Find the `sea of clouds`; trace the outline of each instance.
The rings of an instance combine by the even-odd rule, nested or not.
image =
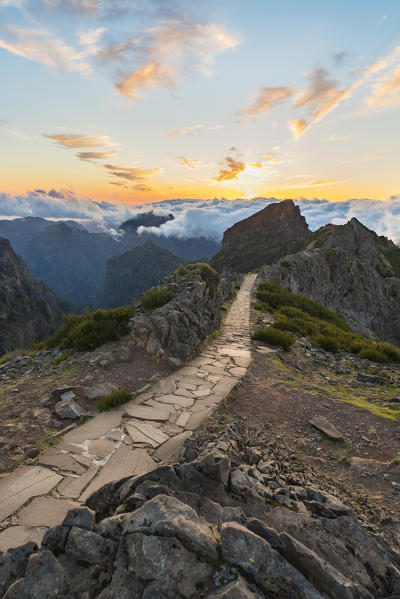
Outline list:
[[[141,205],[133,205],[95,201],[89,198],[80,197],[69,191],[62,191],[37,189],[24,195],[15,195],[0,193],[0,217],[5,218],[35,216],[50,219],[74,219],[81,223],[90,231],[102,231],[117,232],[119,224],[139,213],[151,210],[158,214],[173,214],[174,218],[156,229],[150,229],[155,233],[168,236],[177,236],[182,238],[203,236],[221,240],[224,231],[230,226],[260,210],[270,203],[281,201],[275,198],[258,197],[251,199],[238,199],[234,200],[218,199],[203,200],[195,199],[175,199]],[[334,202],[316,198],[312,199],[299,198],[294,201],[299,207],[309,226],[313,230],[327,223],[342,224],[355,217],[369,228],[398,242],[400,238],[400,195],[396,195],[382,201],[365,198]]]

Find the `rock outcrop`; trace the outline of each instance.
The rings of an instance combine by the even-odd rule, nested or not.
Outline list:
[[[351,506],[343,504],[340,499],[315,484],[312,472],[292,455],[278,448],[264,433],[251,431],[237,417],[223,432],[211,433],[205,430],[187,441],[177,462],[172,465],[162,465],[145,474],[126,478],[102,487],[89,497],[85,507],[72,509],[61,524],[48,530],[39,549],[33,542],[8,551],[0,561],[0,593],[4,593],[3,599],[45,597],[116,599],[140,598],[147,599],[205,598],[210,599],[256,599],[275,597],[282,599],[367,599],[396,596],[400,593],[400,555],[375,527],[358,520]]]
[[[304,250],[284,257],[279,263],[265,266],[260,273],[260,278],[265,278],[293,292],[305,295],[321,303],[343,316],[354,330],[369,336],[372,334],[400,346],[400,248],[384,237],[379,237],[354,218],[345,225],[327,225],[312,234]]]
[[[25,348],[51,334],[62,322],[62,314],[71,311],[71,306],[62,300],[42,283],[37,283],[30,273],[25,263],[13,250],[8,240],[0,238],[0,354],[18,348]]]
[[[225,299],[233,295],[233,281],[223,278],[217,288],[213,291],[199,273],[188,277],[185,273],[180,274],[179,269],[163,281],[163,285],[173,298],[163,306],[152,311],[148,311],[139,304],[131,321],[131,339],[137,346],[145,348],[148,353],[161,356],[166,355],[174,359],[177,365],[195,355],[205,337],[220,328],[222,317],[222,308]]]
[[[266,264],[272,264],[287,254],[299,250],[311,233],[299,208],[292,200],[285,200],[281,202],[269,204],[266,208],[237,223],[225,231],[223,238],[221,250],[214,256],[211,262],[212,266],[221,272],[225,270],[239,272],[245,272],[262,266]]]
[[[138,299],[143,292],[162,281],[168,275],[175,271],[184,261],[166,249],[162,249],[151,242],[146,243],[124,253],[113,256],[107,262],[104,288],[100,300],[100,305],[106,308],[113,308],[130,304],[133,300]]]

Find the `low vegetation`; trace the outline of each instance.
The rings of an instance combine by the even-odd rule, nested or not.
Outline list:
[[[129,320],[134,314],[135,310],[133,306],[128,306],[109,310],[97,310],[91,313],[88,309],[84,314],[73,314],[64,317],[64,321],[60,328],[50,337],[43,341],[33,346],[33,350],[37,351],[44,350],[50,350],[58,347],[61,349],[72,349],[78,351],[90,351],[108,342],[116,341],[129,332]]]
[[[400,362],[400,350],[389,343],[374,341],[352,331],[343,318],[320,304],[308,298],[291,292],[267,281],[263,281],[258,287],[257,296],[258,301],[255,306],[257,310],[272,312],[275,318],[275,322],[272,328],[283,332],[294,333],[310,339],[311,343],[333,353],[341,350],[375,362]]]
[[[272,326],[267,327],[261,327],[253,334],[252,339],[262,341],[276,347],[281,347],[287,352],[294,344],[296,339],[294,335],[289,333],[284,332]]]
[[[97,402],[97,407],[99,411],[107,411],[111,410],[115,407],[124,403],[132,399],[132,395],[130,391],[126,389],[119,389],[112,392],[109,395],[99,398]]]
[[[140,300],[141,305],[147,310],[150,311],[163,306],[169,302],[173,298],[173,294],[168,291],[165,287],[161,286],[156,288],[151,289],[143,293]]]
[[[181,276],[189,277],[193,275],[200,275],[203,280],[206,284],[209,290],[212,297],[215,297],[220,283],[220,277],[217,271],[210,266],[209,264],[205,263],[198,262],[196,263],[190,264],[183,266],[183,265],[179,267],[177,272]]]

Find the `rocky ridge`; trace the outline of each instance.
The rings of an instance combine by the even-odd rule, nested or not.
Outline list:
[[[299,207],[291,200],[285,200],[281,202],[269,204],[264,209],[237,223],[225,231],[223,238],[221,250],[211,259],[211,265],[220,272],[224,270],[238,272],[246,272],[264,265],[273,263],[287,254],[299,250],[310,234],[305,218],[301,215]]]
[[[301,251],[289,254],[275,264],[267,265],[262,268],[259,274],[259,279],[267,279],[293,292],[305,295],[323,304],[344,317],[353,329],[368,336],[374,334],[379,338],[400,346],[400,250],[388,239],[379,237],[354,218],[345,225],[328,225],[320,229],[311,236],[305,248]]]
[[[144,347],[148,353],[161,356],[168,355],[179,365],[195,354],[206,337],[213,332],[219,329],[222,321],[222,307],[225,300],[233,296],[235,279],[222,278],[217,292],[213,293],[205,280],[199,275],[186,276],[178,271],[163,280],[163,285],[173,298],[167,304],[150,312],[139,305],[131,321],[131,340],[139,347]]]
[[[319,599],[324,598],[366,599],[395,596],[400,592],[400,554],[372,523],[358,520],[351,506],[345,504],[329,490],[319,487],[311,468],[298,462],[295,455],[269,438],[263,430],[250,430],[238,417],[221,431],[203,430],[186,442],[178,460],[173,465],[162,465],[145,474],[110,483],[87,498],[86,507],[72,509],[60,525],[48,530],[39,549],[34,542],[8,551],[0,562],[0,574],[2,599],[44,597],[120,599],[125,598],[259,598],[266,597]]]
[[[0,354],[18,348],[27,347],[49,335],[61,324],[62,314],[70,311],[71,306],[60,298],[42,283],[38,283],[29,272],[25,263],[13,250],[8,240],[0,238]]]

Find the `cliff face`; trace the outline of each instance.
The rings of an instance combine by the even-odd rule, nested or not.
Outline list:
[[[298,251],[310,234],[307,224],[298,207],[290,200],[285,200],[279,203],[271,204],[262,210],[229,228],[224,233],[221,250],[214,257],[211,262],[212,266],[220,271],[227,270],[245,272],[264,265],[273,263],[287,254]]]
[[[355,219],[344,225],[328,225],[313,233],[305,250],[287,256],[277,264],[264,266],[259,276],[268,279],[293,292],[305,295],[323,304],[342,315],[354,329],[367,335],[373,333],[382,339],[400,345],[400,249],[387,239],[378,236]]]
[[[138,299],[143,292],[160,282],[165,277],[175,271],[184,261],[168,250],[162,249],[150,242],[146,243],[122,254],[118,254],[110,258],[107,263],[105,283],[100,302],[104,307],[111,308],[130,304],[133,299]]]
[[[62,314],[70,311],[70,305],[61,299],[43,284],[36,282],[28,270],[25,263],[13,250],[8,240],[0,238],[0,354],[14,349],[27,347],[52,333],[61,323]]]

